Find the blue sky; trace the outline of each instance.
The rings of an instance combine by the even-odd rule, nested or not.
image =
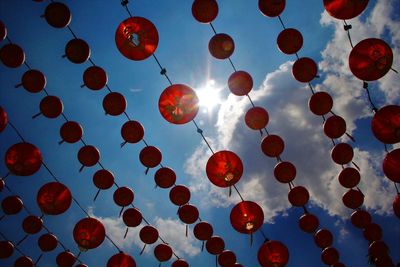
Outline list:
[[[308,188],[311,196],[308,209],[319,216],[321,227],[331,230],[342,261],[347,266],[367,266],[367,244],[360,231],[349,223],[350,211],[341,204],[341,195],[345,192],[336,179],[341,167],[332,163],[330,156],[331,141],[323,135],[321,119],[309,112],[307,104],[310,93],[307,87],[295,81],[291,74],[291,65],[295,58],[281,53],[276,47],[276,37],[282,29],[277,18],[266,18],[259,12],[256,1],[219,1],[219,15],[213,23],[217,31],[229,34],[235,40],[235,51],[231,58],[237,69],[249,71],[254,81],[254,88],[250,95],[255,103],[266,108],[270,114],[269,132],[281,135],[287,145],[282,157],[296,164],[298,174],[295,182]],[[202,105],[196,120],[215,150],[229,149],[242,157],[245,172],[237,187],[245,198],[259,203],[264,210],[265,224],[261,227],[268,237],[285,243],[290,253],[289,266],[323,266],[320,257],[321,250],[314,244],[312,236],[301,231],[297,222],[303,210],[289,206],[287,199],[287,186],[277,183],[273,176],[274,160],[264,156],[259,148],[260,134],[245,127],[243,117],[250,105],[246,99],[231,95],[226,85],[229,75],[233,72],[229,62],[212,58],[208,51],[208,42],[213,34],[210,26],[196,22],[191,15],[191,1],[170,0],[166,1],[131,1],[129,8],[134,15],[145,17],[156,25],[160,38],[156,54],[173,83],[184,83],[199,91],[213,80],[214,91],[218,91],[220,100],[212,109]],[[189,237],[185,237],[185,228],[176,214],[177,208],[168,199],[169,190],[154,188],[154,168],[146,176],[137,156],[145,144],[127,145],[121,149],[120,128],[127,118],[106,116],[101,104],[107,90],[93,91],[81,87],[83,72],[91,63],[73,64],[63,57],[65,44],[73,37],[67,29],[52,29],[41,16],[49,2],[18,1],[0,1],[0,20],[7,26],[9,38],[24,49],[29,66],[44,72],[47,79],[47,92],[60,97],[64,103],[64,113],[69,119],[79,121],[83,127],[85,142],[96,146],[101,151],[101,163],[115,174],[118,184],[129,186],[135,193],[134,203],[150,223],[156,226],[163,238],[170,243],[176,253],[187,260],[191,266],[213,266],[215,259],[205,251],[200,252],[201,244],[189,230]],[[127,114],[144,125],[146,142],[159,148],[163,154],[162,165],[172,167],[178,175],[177,183],[189,186],[193,195],[190,202],[199,208],[201,218],[214,225],[214,233],[224,238],[227,248],[236,253],[239,262],[246,266],[258,266],[256,255],[263,239],[260,233],[255,234],[252,247],[248,236],[237,233],[230,225],[229,214],[232,206],[240,200],[235,193],[229,199],[227,191],[212,185],[205,175],[205,164],[210,154],[193,124],[171,125],[163,119],[157,108],[159,95],[168,85],[153,58],[136,62],[124,58],[115,46],[114,37],[116,28],[128,15],[119,1],[65,1],[72,13],[71,27],[79,38],[86,40],[91,49],[91,59],[107,71],[109,88],[125,95],[128,103]],[[317,90],[326,90],[334,97],[334,111],[345,118],[349,129],[356,139],[355,160],[361,168],[362,180],[360,187],[366,196],[364,205],[384,230],[384,239],[390,248],[395,262],[400,262],[400,226],[390,207],[396,193],[394,187],[382,174],[380,165],[384,156],[383,146],[371,134],[369,123],[372,116],[360,81],[351,75],[347,63],[350,47],[340,22],[324,13],[322,1],[309,1],[289,1],[282,17],[286,25],[298,29],[303,34],[304,44],[299,55],[311,57],[319,63],[320,78],[311,82]],[[131,229],[126,240],[122,238],[125,228],[118,214],[120,210],[112,200],[113,188],[100,194],[97,200],[92,202],[97,189],[92,185],[92,176],[100,166],[85,169],[79,174],[80,165],[76,157],[81,143],[58,145],[60,128],[64,119],[31,118],[38,110],[43,93],[31,94],[21,88],[15,89],[26,69],[25,65],[14,70],[0,65],[0,104],[26,140],[39,147],[46,163],[85,208],[105,224],[107,232],[120,248],[134,257],[138,266],[158,266],[150,247],[139,257],[142,244],[137,236],[138,230]],[[394,50],[394,69],[399,69],[400,28],[397,1],[370,1],[366,11],[358,18],[348,21],[353,25],[352,36],[354,43],[369,37],[383,38]],[[35,200],[38,189],[52,179],[43,167],[36,174],[29,177],[8,176],[7,184],[34,214],[40,214]],[[86,215],[73,204],[67,212],[59,216],[44,216],[44,222],[72,252],[79,253],[71,234],[75,223]],[[370,84],[372,95],[378,106],[400,103],[399,76],[390,71],[383,79]],[[80,260],[90,266],[102,266],[117,251],[106,239],[100,247],[82,254]],[[24,236],[20,225],[27,214],[23,212],[0,220],[0,231],[15,243]],[[21,140],[8,126],[0,135],[0,154],[4,155],[9,146]],[[39,234],[24,241],[19,248],[35,260],[40,254],[36,244]],[[56,250],[43,256],[37,266],[54,266],[54,258],[63,249],[59,246]],[[18,255],[16,251],[9,260],[0,260],[0,266],[11,266]],[[0,175],[8,172],[3,162],[0,166]],[[0,199],[10,194],[3,189]]]

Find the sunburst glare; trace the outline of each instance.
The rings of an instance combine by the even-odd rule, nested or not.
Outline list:
[[[199,106],[204,108],[206,112],[211,112],[217,105],[221,104],[220,91],[221,93],[222,88],[216,84],[215,80],[210,80],[206,81],[206,83],[196,91],[197,95],[199,99]]]

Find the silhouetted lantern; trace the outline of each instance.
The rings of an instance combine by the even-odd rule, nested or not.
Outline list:
[[[7,36],[7,29],[3,22],[1,20],[0,23],[0,41],[3,41]]]
[[[60,253],[59,253],[56,258],[56,262],[58,267],[72,267],[75,262],[76,262],[76,258],[74,254],[69,251],[64,251]]]
[[[277,180],[282,183],[288,183],[294,180],[296,175],[296,169],[294,165],[290,162],[282,161],[275,165],[274,170],[274,175]]]
[[[374,241],[380,240],[382,237],[382,231],[381,227],[377,224],[376,223],[372,223],[368,225],[367,225],[363,231],[363,235],[365,239],[369,241],[370,243]]]
[[[181,221],[185,223],[186,224],[192,224],[196,222],[199,218],[199,212],[197,208],[193,205],[189,204],[185,204],[185,205],[179,207],[178,211],[178,215]]]
[[[127,105],[126,99],[125,98],[121,93],[115,92],[109,92],[103,99],[103,108],[107,116],[108,115],[116,116],[120,115],[125,112]]]
[[[153,54],[157,48],[159,40],[159,38],[157,30],[153,23],[146,19],[142,17],[130,17],[119,24],[115,35],[115,39],[116,45],[121,54],[129,59],[134,60],[143,60],[147,58]]]
[[[344,193],[342,198],[343,204],[347,207],[351,209],[356,209],[360,207],[363,204],[364,200],[364,196],[362,192],[358,190],[353,189],[349,189],[346,193]]]
[[[97,148],[91,145],[86,145],[82,147],[81,147],[79,151],[78,152],[78,159],[82,166],[79,171],[82,171],[84,167],[89,167],[93,166],[97,164],[100,158],[100,153]]]
[[[0,106],[0,132],[1,132],[6,128],[8,121],[7,113],[6,113],[4,109]]]
[[[23,206],[23,203],[21,199],[17,196],[7,196],[2,200],[1,205],[2,209],[4,214],[9,215],[14,215],[18,213],[22,210]]]
[[[136,121],[130,121],[132,120],[125,122],[121,128],[121,135],[124,140],[124,142],[120,145],[122,146],[126,144],[127,143],[137,143],[142,140],[143,140],[144,134],[144,128],[140,122]]]
[[[120,216],[124,208],[132,203],[134,199],[134,194],[132,190],[130,188],[126,187],[120,187],[114,191],[113,198],[114,202],[119,206],[122,207],[120,214]]]
[[[370,38],[361,41],[355,46],[350,53],[349,58],[349,66],[351,71],[355,76],[361,80],[366,81],[373,81],[379,79],[385,75],[391,68],[393,61],[393,53],[390,47],[387,43],[380,39],[374,38]]]
[[[42,227],[43,227],[43,223],[42,219],[37,216],[32,215],[28,215],[30,216],[25,217],[22,223],[22,228],[26,234],[35,234],[41,231]]]
[[[298,52],[301,48],[303,45],[303,39],[302,35],[297,29],[291,28],[287,28],[280,32],[280,33],[277,38],[277,44],[279,49],[282,53],[289,54],[294,54]]]
[[[74,267],[88,267],[88,265],[84,264],[83,265],[82,263],[77,265]]]
[[[321,258],[322,262],[329,266],[339,262],[339,253],[335,248],[331,247],[328,247],[324,249],[321,254]]]
[[[375,113],[371,122],[371,128],[374,135],[378,140],[384,143],[389,144],[394,144],[400,142],[400,106],[396,105],[389,105],[381,108]]]
[[[269,119],[269,117],[268,113],[264,108],[260,107],[253,107],[246,112],[245,118],[245,122],[247,126],[251,129],[256,130],[260,130],[266,127],[268,123]]]
[[[318,218],[314,215],[310,213],[305,213],[307,214],[302,215],[299,220],[299,226],[301,229],[303,231],[307,233],[314,233],[318,227],[319,226],[319,222]]]
[[[231,74],[228,80],[228,87],[232,94],[239,96],[243,96],[246,95],[252,90],[253,86],[253,81],[252,76],[248,73],[244,71],[235,71],[235,72]]]
[[[297,59],[293,65],[292,72],[293,75],[296,80],[300,82],[307,83],[312,81],[317,75],[318,68],[317,65],[313,59],[306,57],[302,57],[304,58]]]
[[[329,93],[323,92],[315,92],[311,97],[308,103],[310,111],[316,115],[321,116],[326,114],[331,111],[331,110],[333,106],[333,100]]]
[[[136,263],[134,259],[134,258],[127,254],[122,252],[118,253],[109,258],[106,267],[136,267]]]
[[[393,202],[393,210],[396,216],[400,218],[400,194],[397,194]]]
[[[70,40],[67,44],[65,48],[65,55],[72,63],[79,64],[86,62],[89,58],[91,52],[88,44],[84,40],[75,38],[75,39]]]
[[[386,256],[388,256],[389,249],[387,245],[381,240],[377,240],[379,241],[375,241],[370,244],[368,250],[368,254],[376,259],[378,258],[382,258]]]
[[[344,263],[338,262],[332,265],[330,266],[333,267],[347,267],[343,264]]]
[[[283,152],[284,148],[284,142],[282,138],[280,136],[276,135],[268,135],[263,138],[261,144],[261,149],[264,154],[269,157],[277,157]]]
[[[140,151],[139,158],[140,162],[147,168],[145,172],[146,175],[148,171],[148,170],[157,166],[161,163],[162,159],[162,154],[160,150],[156,147],[152,146],[146,146]]]
[[[259,263],[263,266],[275,266],[284,267],[287,263],[289,259],[289,252],[287,248],[284,244],[279,241],[274,240],[270,240],[262,244],[259,250],[257,255]]]
[[[59,97],[47,95],[41,101],[39,106],[40,110],[40,113],[34,115],[33,118],[35,118],[41,115],[51,119],[56,118],[62,114],[63,110],[63,103]]]
[[[400,167],[399,169],[400,163],[400,148],[397,148],[386,154],[382,167],[383,167],[383,171],[387,178],[396,183],[400,183]]]
[[[203,221],[202,221],[198,223],[197,223],[194,228],[193,231],[194,236],[199,240],[201,241],[205,241],[211,238],[213,234],[213,229],[212,225],[207,222]]]
[[[198,107],[199,100],[194,90],[188,86],[183,84],[173,84],[165,89],[161,94],[159,100],[158,105],[160,113],[165,120],[171,123],[176,124],[184,124],[193,120],[196,116],[198,112],[199,106]]]
[[[94,185],[98,188],[98,190],[94,199],[95,200],[96,200],[98,195],[100,192],[100,190],[106,190],[110,188],[111,188],[114,183],[114,177],[113,173],[108,170],[102,169],[101,169],[97,171],[96,172],[93,176],[93,181]]]
[[[172,203],[178,206],[181,206],[186,204],[189,202],[191,195],[190,191],[186,186],[182,185],[176,185],[170,190],[169,197]]]
[[[3,64],[8,67],[12,68],[16,68],[24,64],[25,60],[25,55],[23,49],[19,46],[15,44],[10,43],[3,46],[0,50],[0,59]]]
[[[159,236],[157,229],[149,225],[143,226],[139,233],[139,236],[142,242],[145,243],[145,244],[141,252],[139,253],[141,254],[143,253],[145,249],[147,244],[152,244],[156,242]]]
[[[351,162],[354,154],[353,149],[349,144],[345,143],[339,143],[335,145],[335,146],[331,151],[331,156],[333,161],[338,164],[343,165]]]
[[[65,142],[70,143],[75,143],[81,140],[83,134],[83,130],[80,124],[74,121],[66,121],[60,128],[60,135],[62,139],[59,143]]]
[[[210,40],[208,46],[210,54],[214,57],[218,59],[224,59],[228,58],[233,54],[235,47],[233,39],[228,35],[224,33],[218,33],[220,34],[215,34]]]
[[[262,226],[264,219],[264,215],[263,211],[260,206],[256,203],[251,201],[242,201],[234,206],[231,211],[230,216],[230,221],[233,228],[237,231],[241,233],[247,234],[251,234],[255,232]]]
[[[13,266],[16,267],[33,267],[34,265],[34,264],[31,258],[26,256],[22,256],[20,257],[15,261]]]
[[[75,241],[78,245],[80,249],[84,251],[86,250],[95,248],[102,244],[105,238],[105,229],[102,223],[98,220],[94,218],[84,218],[79,221],[75,226],[73,230],[73,236]]]
[[[368,1],[369,0],[324,0],[323,2],[325,9],[328,13],[328,14],[337,19],[344,20],[352,19],[353,18],[359,15],[367,7]]]
[[[231,186],[237,183],[241,177],[243,173],[243,165],[241,159],[234,153],[230,151],[224,150],[214,153],[208,160],[206,166],[206,173],[209,180],[215,185],[222,188]]]
[[[70,207],[72,200],[72,196],[70,190],[66,186],[61,183],[57,182],[51,182],[42,186],[39,190],[37,196],[37,203],[39,207],[44,214],[51,215],[58,215],[64,213]]]
[[[391,258],[387,255],[384,256],[379,258],[378,257],[375,261],[375,267],[396,267],[393,262]]]
[[[4,259],[8,258],[13,254],[14,250],[14,246],[10,241],[2,240],[0,242],[0,259]]]
[[[65,4],[58,2],[52,2],[46,7],[44,16],[48,24],[56,28],[63,28],[68,26],[71,20],[71,13],[69,9]]]
[[[278,16],[282,13],[285,8],[285,0],[259,0],[258,3],[258,5],[259,9],[263,15],[270,17],[274,17]]]
[[[303,206],[308,202],[309,198],[309,193],[307,189],[305,187],[301,186],[295,186],[289,191],[288,198],[289,202],[293,205],[291,206],[299,207]]]
[[[202,23],[209,23],[211,22],[217,17],[219,9],[218,8],[218,4],[216,0],[195,0],[192,5],[192,14],[195,19],[199,22]]]
[[[189,265],[186,261],[182,259],[177,259],[179,260],[174,261],[171,266],[172,267],[189,267]]]
[[[339,182],[343,187],[348,188],[352,188],[358,185],[360,181],[361,177],[359,172],[357,169],[350,167],[346,167],[340,172],[338,178]]]
[[[45,88],[46,84],[46,78],[42,72],[38,70],[32,69],[30,69],[23,74],[21,84],[19,84],[15,86],[16,88],[22,86],[24,87],[24,89],[31,93],[36,93],[40,92]]]
[[[235,264],[236,262],[236,257],[235,253],[229,250],[225,250],[220,254],[218,256],[218,262],[221,267],[229,267]]]
[[[322,249],[324,249],[332,245],[333,241],[333,236],[331,232],[329,230],[325,229],[319,229],[314,235],[314,240],[317,246],[321,248]]]
[[[170,246],[166,245],[168,244],[158,244],[154,249],[154,255],[160,263],[163,262],[168,261],[172,256],[173,252]]]
[[[98,66],[90,66],[84,71],[83,76],[84,85],[81,87],[85,86],[92,90],[99,90],[106,86],[108,79],[107,75],[104,69]]]
[[[10,172],[15,175],[22,176],[27,176],[31,175],[35,173],[40,169],[42,162],[42,156],[40,150],[35,146],[29,143],[24,142],[22,143],[18,143],[11,146],[7,151],[5,157],[5,163]]]
[[[40,249],[44,252],[48,252],[53,250],[57,247],[58,243],[57,237],[54,235],[50,233],[46,233],[46,234],[41,235],[38,240],[38,245]]]
[[[205,245],[206,247],[206,249],[210,254],[215,255],[221,254],[225,248],[225,243],[223,239],[221,237],[217,236],[212,236],[207,240]]]
[[[128,232],[130,226],[131,227],[136,227],[140,225],[143,219],[141,212],[138,209],[134,208],[129,208],[125,210],[122,215],[123,221],[127,227],[124,237],[125,238]]]
[[[323,128],[325,135],[333,139],[341,137],[346,131],[346,124],[345,120],[341,117],[336,115],[334,115],[330,117],[325,121]]]
[[[154,176],[154,179],[157,186],[163,188],[169,188],[173,186],[175,184],[176,180],[176,175],[174,171],[170,168],[166,167],[160,167],[156,172]]]
[[[355,210],[351,215],[351,221],[354,226],[361,229],[365,229],[372,221],[371,215],[367,211],[363,210]]]

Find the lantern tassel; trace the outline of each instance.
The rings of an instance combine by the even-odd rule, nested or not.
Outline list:
[[[263,134],[263,133],[261,129],[259,130],[262,138]]]
[[[120,218],[125,207],[122,207],[122,208],[119,213],[119,216]]]
[[[64,143],[64,140],[61,140],[57,143],[60,145]]]
[[[84,170],[84,165],[82,165],[79,170],[79,172],[82,172],[83,168]]]
[[[144,244],[144,246],[139,255],[142,255],[146,247],[146,244]]]
[[[161,263],[160,261],[158,266],[161,267]]]
[[[85,84],[83,84],[79,87],[84,88],[85,86]]]
[[[185,232],[187,238],[188,236],[188,225],[186,223],[186,234]]]
[[[352,160],[352,164],[356,167],[359,172],[360,170],[360,169],[358,165],[353,161]]]
[[[2,215],[0,218],[0,222],[5,216],[7,215]]]
[[[17,247],[18,246],[25,240],[26,240],[29,235],[27,233],[21,240],[16,243]]]
[[[16,85],[15,84],[15,88],[21,87],[23,84],[21,83]]]
[[[41,112],[38,113],[32,116],[32,119],[34,119],[42,114]]]
[[[345,131],[346,136],[352,140],[354,142],[356,142],[355,138],[351,135],[346,132]]]
[[[127,228],[124,235],[124,239],[125,239],[128,233],[129,227],[127,227]]]
[[[95,202],[101,190],[99,188],[93,200]]]
[[[78,253],[78,255],[74,258],[78,259],[81,255],[82,251],[80,249]]]
[[[43,254],[44,253],[41,253],[37,260],[36,260],[34,265],[37,265],[41,258],[42,258]]]
[[[120,145],[121,148],[126,145],[127,142],[125,141],[126,142],[122,142]]]
[[[231,197],[232,191],[232,187],[230,185],[229,190],[229,197]]]
[[[218,259],[216,254],[215,259],[215,266],[218,267]]]
[[[145,175],[147,175],[149,171],[150,168],[148,167],[145,171]]]
[[[253,233],[251,233],[250,236],[250,247],[252,247],[253,241]]]
[[[205,243],[206,242],[202,241],[201,251],[204,251],[204,247]]]

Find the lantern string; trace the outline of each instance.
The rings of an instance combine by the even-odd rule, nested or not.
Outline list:
[[[244,201],[244,199],[239,191],[236,186],[237,185],[232,185],[234,189],[235,189],[239,196],[242,201]]]
[[[392,67],[390,69],[397,74],[399,74],[397,70]]]
[[[350,33],[350,29],[352,29],[352,26],[349,24],[347,24],[346,20],[343,20],[344,26],[344,30],[346,31],[348,39],[349,39],[349,42],[352,48],[354,48],[351,37]]]
[[[214,153],[214,152],[209,143],[206,139],[203,133],[203,130],[198,127],[198,125],[194,119],[192,120],[197,130],[197,131],[202,137],[204,141],[212,153],[213,155]]]
[[[378,110],[376,106],[374,104],[371,97],[369,89],[368,84],[367,82],[363,81],[363,89],[365,89],[367,93],[367,97],[370,104],[373,112],[376,113]]]
[[[284,22],[283,24],[283,19],[282,21],[280,14],[278,17],[279,21],[281,24],[284,30],[285,29],[286,29]]]
[[[26,142],[22,135],[21,134],[11,121],[8,121],[8,123],[20,139],[25,143],[26,143]]]
[[[399,190],[395,181],[394,183],[393,181],[397,194],[400,194]]]
[[[235,66],[232,61],[230,57],[228,59],[232,67],[235,72],[237,71]]]
[[[171,86],[173,84],[167,74],[167,70],[164,68],[163,68],[155,54],[154,52],[152,55],[155,60],[161,71],[160,72],[161,75],[165,76]]]
[[[43,255],[43,254],[42,252],[35,262],[34,265],[35,266],[38,264]]]
[[[23,256],[27,257],[27,255],[16,245],[14,245],[14,243],[9,239],[1,232],[0,233],[0,234],[5,241],[7,241],[11,242],[14,246],[14,249]]]
[[[212,23],[211,22],[209,23],[211,28],[215,35],[217,34],[217,33]]]
[[[75,39],[78,39],[77,35],[76,35],[70,26],[68,25],[67,27],[68,29]]]

